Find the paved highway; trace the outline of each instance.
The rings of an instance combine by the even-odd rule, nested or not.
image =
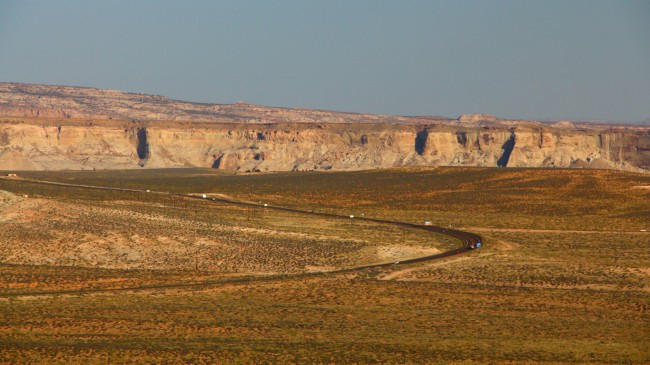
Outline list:
[[[321,275],[325,274],[340,273],[366,269],[408,264],[433,260],[461,254],[481,246],[483,241],[480,236],[469,232],[428,225],[421,225],[404,222],[364,217],[355,217],[344,215],[292,208],[267,204],[249,202],[218,197],[203,197],[203,195],[171,193],[167,192],[99,186],[72,184],[21,178],[12,178],[0,177],[0,178],[11,181],[85,189],[118,191],[123,192],[132,192],[146,194],[157,194],[181,197],[190,199],[199,200],[203,203],[222,203],[266,209],[306,214],[339,219],[368,221],[378,223],[418,229],[449,236],[461,242],[460,246],[454,249],[437,254],[404,260],[373,264],[336,270],[322,273],[308,273],[292,275],[282,275],[271,277],[261,277],[255,280],[274,280],[292,277]],[[175,288],[197,286],[203,286],[250,280],[233,279],[228,281],[207,281],[198,283],[169,284],[146,286],[131,288],[107,289],[95,289],[75,291],[57,291],[22,294],[18,293],[0,294],[0,297],[10,297],[29,295],[67,294],[153,289]]]

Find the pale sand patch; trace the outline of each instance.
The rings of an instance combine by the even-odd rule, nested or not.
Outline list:
[[[511,251],[517,247],[518,245],[511,242],[509,242],[501,240],[492,240],[487,243],[491,249],[492,248],[493,248],[500,251]]]
[[[439,249],[428,246],[418,246],[396,245],[392,245],[390,246],[382,246],[374,248],[376,257],[381,260],[387,260],[387,261],[400,259],[401,260],[431,255],[441,252]]]
[[[371,264],[399,261],[436,254],[441,252],[439,249],[429,246],[399,245],[384,245],[382,246],[368,246],[361,249],[355,254],[363,260],[361,261]]]
[[[473,257],[465,256],[461,257],[452,257],[437,261],[433,261],[414,267],[407,268],[395,271],[391,273],[379,278],[379,280],[394,280],[394,279],[406,281],[414,281],[421,280],[423,279],[407,278],[403,277],[413,272],[419,271],[436,267],[442,266],[467,260],[471,259]]]
[[[333,235],[329,236],[321,235],[314,235],[305,233],[295,232],[289,232],[267,229],[245,227],[219,226],[225,230],[241,232],[253,233],[262,235],[286,237],[295,237],[315,240],[324,241],[335,241],[352,243],[356,243],[367,244],[367,242],[359,239],[345,238]]]
[[[14,220],[25,221],[32,220],[40,215],[38,212],[47,202],[47,200],[36,198],[19,196],[6,191],[0,191],[0,222],[8,222]]]
[[[289,256],[300,249],[284,248],[289,254],[287,258],[274,257],[275,245],[265,243],[267,239],[272,237],[277,241],[294,241],[309,244],[325,243],[330,256],[335,256],[338,246],[368,246],[368,242],[362,239],[317,233],[284,231],[280,229],[243,227],[216,223],[205,224],[209,231],[194,231],[182,217],[125,210],[116,207],[80,204],[40,198],[26,198],[3,192],[0,196],[0,223],[7,224],[0,232],[0,256],[4,262],[22,264],[34,264],[97,267],[120,269],[193,269],[214,272],[230,272],[236,270],[249,273],[266,274],[289,271],[328,271],[367,262],[366,257],[358,256],[356,248],[350,254],[356,261],[344,256],[340,265],[333,264],[334,259],[322,259],[306,267],[302,256]],[[295,260],[301,265],[294,267],[291,260]],[[274,260],[272,264],[268,263],[269,257]]]
[[[309,273],[322,272],[328,272],[333,271],[338,269],[337,267],[331,266],[318,266],[308,265],[306,266],[305,267],[305,271]]]
[[[641,268],[636,268],[633,270],[637,270],[637,271],[645,274],[650,276],[650,267],[645,267]]]

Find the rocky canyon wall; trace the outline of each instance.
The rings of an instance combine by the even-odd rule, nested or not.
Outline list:
[[[635,171],[650,171],[650,127],[637,125],[607,125],[588,123],[545,123],[521,120],[505,120],[486,114],[467,114],[455,119],[436,116],[391,116],[307,109],[259,106],[240,102],[235,104],[205,104],[174,100],[162,96],[89,88],[0,82],[0,170],[115,169],[201,166],[240,171],[336,170],[435,165],[470,166],[614,168]]]
[[[110,169],[180,167],[206,167],[242,171],[342,170],[434,165],[465,166],[613,168],[634,171],[650,171],[650,128],[570,130],[549,127],[513,126],[474,126],[375,124],[297,124],[180,126],[161,123],[133,123],[120,126],[111,123],[88,125],[40,125],[33,123],[0,123],[0,170]]]

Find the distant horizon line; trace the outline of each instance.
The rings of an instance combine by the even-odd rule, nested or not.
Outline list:
[[[355,111],[348,111],[332,109],[326,109],[314,107],[294,106],[277,106],[252,103],[242,100],[229,103],[207,102],[176,99],[162,94],[141,92],[137,91],[127,91],[122,89],[108,88],[103,88],[92,86],[69,85],[59,84],[33,83],[14,81],[0,81],[0,84],[25,85],[53,87],[64,87],[105,91],[115,91],[127,94],[152,96],[165,98],[174,101],[194,104],[213,105],[230,105],[245,104],[270,108],[291,109],[298,109],[349,114],[370,115],[390,117],[421,118],[436,118],[453,120],[457,120],[464,115],[481,115],[492,116],[500,120],[512,120],[533,121],[551,123],[564,122],[605,124],[609,123],[618,124],[650,125],[650,116],[646,119],[637,121],[623,120],[591,119],[587,118],[559,117],[533,118],[506,118],[495,115],[491,113],[462,113],[457,117],[452,117],[432,114],[426,115],[411,115],[385,114],[369,112]]]

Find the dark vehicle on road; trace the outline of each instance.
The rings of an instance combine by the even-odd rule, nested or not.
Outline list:
[[[480,239],[479,241],[470,243],[469,244],[467,247],[469,248],[467,249],[476,249],[481,247],[482,245]]]

